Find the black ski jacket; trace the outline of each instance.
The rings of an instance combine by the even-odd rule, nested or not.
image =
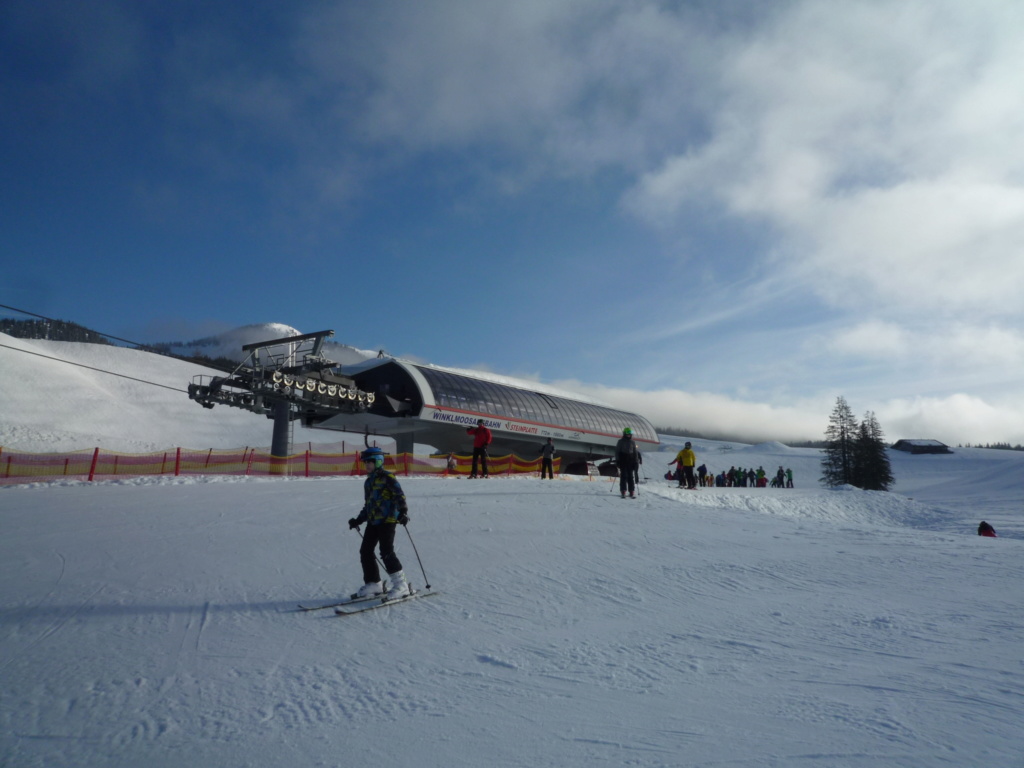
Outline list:
[[[623,436],[618,442],[616,446],[616,463],[620,469],[635,469],[638,465],[638,450],[635,443],[630,436]]]

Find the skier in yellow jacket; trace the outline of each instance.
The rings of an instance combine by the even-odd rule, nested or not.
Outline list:
[[[684,479],[687,488],[691,490],[696,489],[696,480],[694,474],[694,469],[696,462],[696,457],[692,447],[691,442],[687,441],[683,449],[679,451],[675,459],[668,464],[675,464],[678,466],[677,477],[680,488],[684,486]]]

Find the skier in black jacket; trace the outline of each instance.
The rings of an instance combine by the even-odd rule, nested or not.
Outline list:
[[[635,487],[636,472],[639,466],[637,446],[632,438],[632,428],[626,427],[623,431],[623,435],[616,445],[616,463],[619,470],[620,484],[620,491],[622,498],[626,497],[627,489],[632,499],[636,497]]]

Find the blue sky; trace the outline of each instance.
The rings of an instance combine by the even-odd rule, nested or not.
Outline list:
[[[857,414],[874,410],[889,437],[933,437],[951,442],[1024,441],[1024,195],[1023,4],[1016,2],[601,2],[204,2],[7,0],[0,8],[0,230],[3,234],[0,302],[143,341],[188,339],[250,323],[281,322],[307,332],[333,327],[340,342],[457,367],[473,367],[565,385],[642,412],[657,423],[775,438],[821,437],[836,396],[843,395]]]

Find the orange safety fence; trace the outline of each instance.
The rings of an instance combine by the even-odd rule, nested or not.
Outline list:
[[[311,451],[283,457],[274,457],[266,450],[255,448],[220,450],[193,450],[181,448],[142,454],[130,454],[96,449],[61,453],[30,453],[9,451],[0,446],[0,485],[65,480],[105,480],[149,476],[181,476],[226,475],[267,477],[311,477],[360,476],[365,474],[359,451],[336,454]],[[468,455],[417,456],[411,452],[386,456],[385,466],[389,471],[404,475],[469,476],[473,459]],[[541,459],[525,459],[510,453],[505,456],[487,457],[490,475],[508,475],[540,473]],[[556,458],[553,463],[555,473],[561,472],[561,458]]]

